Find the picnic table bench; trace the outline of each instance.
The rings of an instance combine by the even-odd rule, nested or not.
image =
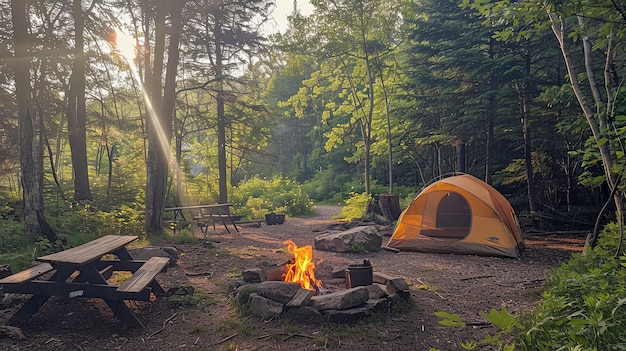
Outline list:
[[[230,207],[234,205],[231,203],[223,203],[221,204],[198,205],[171,207],[163,209],[166,212],[173,212],[174,216],[173,220],[169,221],[165,221],[165,223],[169,223],[174,225],[174,232],[177,225],[187,225],[195,223],[201,230],[205,237],[208,233],[208,225],[212,226],[214,231],[216,223],[221,223],[230,235],[230,231],[227,225],[232,225],[238,234],[239,232],[236,221],[240,220],[243,216],[230,213]],[[185,212],[192,215],[190,217],[191,221],[185,216]]]
[[[255,220],[235,220],[235,223],[238,225],[248,225],[258,227],[260,227],[262,223],[264,223],[267,221],[264,219],[257,219]]]
[[[156,279],[158,274],[167,270],[169,258],[155,257],[146,260],[134,260],[124,246],[137,239],[137,236],[127,236],[107,235],[89,242],[54,254],[38,257],[37,261],[44,262],[36,266],[1,279],[0,284],[5,292],[28,294],[32,295],[16,313],[9,320],[10,325],[24,323],[44,305],[51,296],[97,298],[103,299],[117,318],[129,327],[143,327],[142,323],[126,305],[125,300],[133,300],[150,301],[151,295],[161,296],[166,293]],[[107,280],[116,271],[132,272],[132,275],[119,286],[109,284]],[[117,258],[103,258],[111,254]]]

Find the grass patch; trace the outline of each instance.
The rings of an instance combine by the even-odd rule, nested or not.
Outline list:
[[[206,332],[206,330],[205,326],[196,324],[192,326],[190,332],[193,334],[200,334]]]
[[[357,322],[358,323],[344,324],[340,324],[328,323],[323,326],[325,337],[324,343],[330,348],[340,347],[342,342],[345,342],[353,339],[366,341],[367,343],[374,344],[378,342],[371,336],[377,334],[373,325],[369,323]]]
[[[246,336],[255,336],[259,334],[258,329],[252,324],[248,318],[238,319],[233,318],[229,318],[222,321],[217,325],[216,330],[221,333],[222,337],[227,337],[235,333]]]
[[[282,327],[284,333],[290,335],[295,334],[302,333],[302,331],[298,326],[293,324],[290,320],[286,319],[281,319],[280,321],[281,329]]]
[[[166,298],[168,304],[178,307],[186,308],[203,309],[209,306],[217,303],[217,301],[209,297],[205,292],[196,290],[193,286],[187,285],[181,285],[181,286],[169,289]]]
[[[438,288],[434,285],[430,283],[426,282],[421,284],[416,285],[412,285],[411,289],[416,290],[422,290],[431,292],[435,292],[438,291]]]
[[[174,244],[193,244],[198,243],[201,239],[197,237],[196,238],[192,232],[179,232],[181,233],[177,233],[177,235],[168,237],[171,238],[165,243]]]

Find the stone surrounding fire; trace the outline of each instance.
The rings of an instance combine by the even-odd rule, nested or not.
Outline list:
[[[325,282],[317,290],[303,289],[299,283],[281,281],[281,273],[287,270],[285,265],[261,268],[249,269],[243,272],[244,283],[234,291],[234,296],[239,304],[246,307],[250,314],[265,319],[270,319],[282,316],[286,316],[302,322],[343,322],[357,320],[368,316],[375,312],[389,310],[399,302],[409,299],[410,295],[409,287],[403,278],[392,277],[381,273],[373,272],[372,284],[348,288],[337,288],[346,282],[344,270],[334,272],[331,286]]]
[[[336,252],[342,253],[345,252],[373,252],[380,251],[382,242],[382,237],[377,227],[373,225],[367,226],[359,226],[341,231],[332,231],[318,235],[315,239],[314,244],[316,250]]]

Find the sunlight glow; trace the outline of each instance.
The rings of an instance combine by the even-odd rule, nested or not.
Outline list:
[[[153,105],[152,98],[144,85],[137,66],[137,43],[130,36],[117,27],[114,31],[115,35],[110,41],[118,55],[125,60],[130,70],[132,79],[139,85],[147,111],[147,117],[152,124],[156,132],[162,154],[168,161],[173,159],[170,144],[170,139],[166,134],[159,118]],[[175,163],[169,162],[175,171],[177,175],[181,174],[179,166]],[[184,203],[183,194],[178,194],[178,198]]]
[[[114,45],[119,54],[123,56],[129,64],[129,65],[133,66],[137,56],[136,47],[135,41],[121,29],[115,29],[115,40]]]

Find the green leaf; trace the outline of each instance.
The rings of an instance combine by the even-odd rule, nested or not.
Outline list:
[[[619,308],[625,304],[626,304],[626,298],[623,298],[617,301],[617,305],[613,308],[612,312],[612,316],[615,316],[616,312]],[[624,266],[624,263],[619,263],[623,266]]]
[[[489,314],[483,313],[480,314],[488,321],[494,325],[504,330],[509,330],[516,322],[516,317],[508,312],[503,306],[500,311],[492,308]]]
[[[435,312],[436,317],[444,318],[438,322],[438,323],[445,326],[458,327],[463,327],[467,325],[460,319],[459,315],[446,312]]]

